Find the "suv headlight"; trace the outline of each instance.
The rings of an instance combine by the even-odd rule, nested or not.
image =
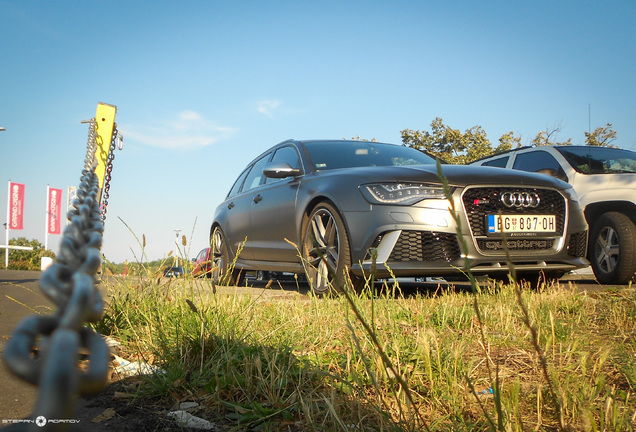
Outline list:
[[[366,200],[373,204],[411,205],[426,199],[446,199],[442,186],[438,185],[434,185],[413,183],[397,183],[388,182],[384,183],[377,183],[361,185],[360,189]]]

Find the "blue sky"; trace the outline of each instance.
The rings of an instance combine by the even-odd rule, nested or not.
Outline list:
[[[160,259],[175,249],[175,228],[188,236],[190,258],[206,245],[213,213],[244,166],[262,151],[287,138],[371,138],[399,144],[401,129],[428,129],[434,117],[443,117],[444,123],[461,131],[480,124],[494,144],[502,134],[512,131],[526,144],[541,130],[561,126],[560,139],[582,145],[585,132],[611,122],[618,135],[616,146],[636,150],[636,1],[398,1],[96,1],[0,0],[0,126],[7,128],[0,135],[0,219],[6,220],[7,180],[26,184],[25,230],[11,232],[11,237],[27,236],[44,242],[46,185],[64,189],[78,184],[89,129],[80,121],[94,117],[98,101],[118,106],[116,124],[124,137],[124,150],[116,153],[102,253],[112,262],[141,258],[141,248],[135,239],[145,234],[147,259]],[[57,253],[60,235],[48,237],[51,249]]]

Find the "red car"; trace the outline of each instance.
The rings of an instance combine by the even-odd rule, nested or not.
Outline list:
[[[211,272],[212,268],[210,256],[210,248],[206,248],[201,250],[197,256],[193,261],[192,275],[195,277],[211,277]]]

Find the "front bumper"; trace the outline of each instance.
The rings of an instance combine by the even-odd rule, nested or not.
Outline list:
[[[490,234],[484,231],[485,215],[501,212],[498,196],[507,189],[519,190],[524,188],[468,187],[463,191],[456,191],[453,198],[457,216],[453,217],[447,200],[426,200],[414,206],[374,206],[370,212],[347,212],[343,215],[348,226],[352,255],[352,273],[360,275],[374,271],[377,277],[404,276],[444,276],[465,273],[469,270],[476,274],[507,273],[512,265],[519,272],[564,272],[590,265],[585,258],[587,247],[587,225],[578,203],[568,200],[558,190],[538,190],[545,199],[542,205],[534,209],[504,209],[522,214],[556,214],[557,231],[549,234],[532,233],[523,237],[512,237]]]

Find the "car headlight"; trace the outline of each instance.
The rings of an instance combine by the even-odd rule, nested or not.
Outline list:
[[[443,188],[441,185],[435,185],[412,183],[388,183],[375,183],[362,185],[360,189],[363,195],[370,203],[375,204],[411,205],[426,199],[446,199]]]

